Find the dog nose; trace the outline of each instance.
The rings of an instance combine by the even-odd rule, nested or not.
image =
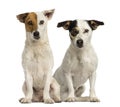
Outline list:
[[[33,34],[33,35],[35,39],[39,39],[40,38],[38,30],[37,32],[36,30]]]
[[[78,40],[77,41],[77,45],[79,48],[83,47],[83,41],[84,40],[80,39]]]

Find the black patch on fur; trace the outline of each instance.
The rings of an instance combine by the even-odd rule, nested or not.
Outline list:
[[[104,22],[99,21],[95,20],[87,20],[87,22],[91,28],[93,30],[94,30],[100,25],[104,25]]]
[[[66,20],[68,21],[65,21],[58,23],[57,27],[62,27],[66,30],[70,30],[69,31],[73,37],[77,35],[79,32],[79,30],[77,28],[77,20],[72,20],[74,21],[70,20]]]
[[[66,21],[62,22],[59,22],[57,25],[57,27],[62,27],[68,22],[72,22],[70,21]]]
[[[77,27],[73,28],[72,29],[70,32],[73,37],[75,37],[79,32],[78,28],[77,30],[76,28]]]
[[[77,20],[73,20],[75,21],[71,21],[68,29],[70,32],[73,28],[77,27]]]
[[[75,21],[71,21],[69,28],[70,29],[68,29],[72,36],[75,37],[79,32],[79,30],[75,28],[77,28],[77,20],[73,20]]]

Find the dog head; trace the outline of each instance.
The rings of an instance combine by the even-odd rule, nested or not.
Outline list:
[[[66,30],[69,30],[70,40],[71,38],[71,43],[76,47],[81,48],[85,46],[90,43],[92,32],[94,30],[100,25],[104,25],[104,23],[100,21],[94,20],[75,20],[71,21],[73,20],[67,20],[69,21],[65,21],[58,23],[57,27],[62,27]]]
[[[25,13],[17,15],[17,19],[21,22],[25,24],[26,32],[28,33],[28,37],[27,38],[33,41],[37,41],[45,37],[42,37],[46,35],[45,33],[47,32],[47,21],[51,19],[54,12],[54,8],[53,10],[48,10],[41,12],[35,12]]]

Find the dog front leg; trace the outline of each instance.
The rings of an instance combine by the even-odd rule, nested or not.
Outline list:
[[[96,72],[93,72],[91,76],[89,77],[90,87],[90,95],[89,95],[91,103],[92,102],[99,102],[99,100],[96,96],[95,91],[95,86],[96,76]]]
[[[51,103],[49,104],[54,103],[54,100],[50,98],[50,92],[49,94],[50,88],[50,86],[52,75],[50,70],[45,76],[45,84],[43,93],[44,103]]]
[[[32,85],[33,87],[33,80],[31,75],[27,72],[25,76],[25,82],[23,86],[24,87],[24,91],[23,89],[25,96],[25,98],[21,98],[19,101],[22,103],[30,103],[32,100],[33,90]]]
[[[75,101],[75,98],[73,85],[72,78],[70,73],[65,73],[66,80],[68,85],[68,89],[69,93],[68,91],[68,96],[66,100],[64,101],[71,102]]]

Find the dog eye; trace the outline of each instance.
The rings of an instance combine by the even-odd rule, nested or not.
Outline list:
[[[38,23],[41,25],[44,24],[44,20],[42,20]]]
[[[28,21],[28,25],[33,25],[32,21]]]
[[[86,29],[85,28],[84,33],[88,33],[89,31],[90,30]]]
[[[72,36],[76,36],[79,32],[78,30],[74,29],[71,31]]]

